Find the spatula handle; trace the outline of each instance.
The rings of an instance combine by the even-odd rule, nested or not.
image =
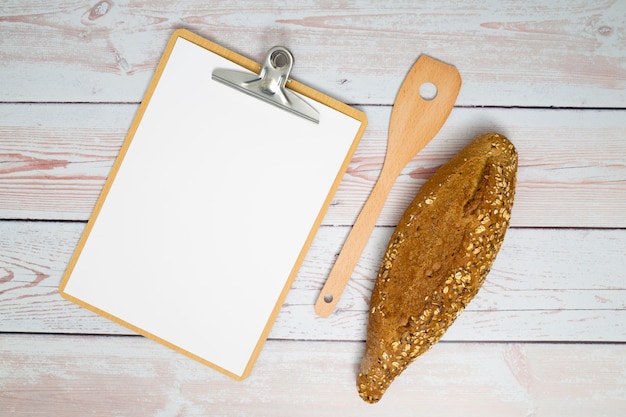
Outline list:
[[[374,228],[389,193],[402,168],[385,164],[380,175],[370,195],[355,222],[316,302],[315,307],[316,314],[323,317],[328,317],[334,310],[356,266]]]

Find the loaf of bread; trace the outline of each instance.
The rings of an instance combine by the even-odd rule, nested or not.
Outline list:
[[[366,347],[357,379],[358,392],[362,399],[371,403],[379,401],[391,383],[412,362],[436,343],[477,293],[490,270],[507,230],[513,203],[518,159],[515,148],[507,138],[497,133],[489,133],[479,136],[439,169],[423,186],[404,214],[391,237],[379,271],[371,297]]]

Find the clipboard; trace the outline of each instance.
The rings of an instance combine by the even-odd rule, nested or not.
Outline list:
[[[253,77],[261,71],[261,65],[181,28],[173,34],[59,286],[60,294],[65,298],[236,379],[248,377],[367,124],[365,114],[294,80],[285,80],[286,87],[312,106],[319,114],[319,124],[266,103],[214,79],[211,73],[217,68],[247,72]]]

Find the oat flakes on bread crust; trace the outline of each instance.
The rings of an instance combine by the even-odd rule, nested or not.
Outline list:
[[[423,186],[404,214],[392,235],[381,265],[371,297],[366,347],[357,379],[357,388],[362,400],[372,403],[378,402],[393,380],[412,362],[436,343],[477,293],[484,281],[502,244],[509,222],[514,196],[518,157],[514,146],[506,137],[496,133],[488,133],[479,136],[439,169]]]

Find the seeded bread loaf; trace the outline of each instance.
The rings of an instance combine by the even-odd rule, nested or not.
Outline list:
[[[366,348],[357,379],[358,392],[362,399],[371,403],[378,402],[390,384],[406,367],[438,341],[478,291],[485,279],[501,246],[508,226],[513,203],[518,158],[514,146],[502,134],[488,133],[478,137],[438,170],[423,186],[404,214],[391,237],[371,296]]]

